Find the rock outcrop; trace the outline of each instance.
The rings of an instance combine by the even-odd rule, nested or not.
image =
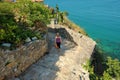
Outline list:
[[[96,44],[95,41],[94,41],[90,38],[74,31],[70,29],[63,27],[65,26],[59,25],[55,25],[54,28],[49,27],[48,38],[48,40],[49,54],[47,54],[30,67],[23,73],[19,76],[20,80],[89,80],[89,75],[88,71],[84,70],[82,67],[82,66],[91,56],[93,51]],[[60,51],[60,53],[54,46],[54,41],[55,33],[58,32],[59,32],[62,37],[62,47]]]

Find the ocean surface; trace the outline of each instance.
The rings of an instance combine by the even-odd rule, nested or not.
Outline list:
[[[89,35],[92,38],[98,43],[97,45],[103,50],[104,50],[105,53],[114,58],[118,58],[120,61],[120,0],[45,0],[44,3],[50,6],[55,8],[55,7],[57,3],[61,11],[67,11],[69,14],[68,18],[75,23],[84,29]]]

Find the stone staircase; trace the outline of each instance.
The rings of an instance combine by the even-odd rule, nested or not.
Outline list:
[[[51,48],[52,47],[49,53],[50,54],[47,54],[41,59],[36,63],[34,64],[29,68],[20,76],[21,80],[81,80],[79,79],[84,80],[89,80],[89,73],[82,68],[80,63],[81,63],[80,59],[82,52],[82,48],[78,46],[77,46],[73,43],[69,42],[71,41],[63,40],[62,47],[59,53],[58,51],[54,46],[54,44],[51,44]],[[54,43],[53,40],[53,39],[55,35],[51,33],[49,33],[49,38],[50,43]]]
[[[89,59],[92,54],[92,52],[94,48],[96,43],[91,39],[83,35],[68,29],[65,30],[67,30],[67,34],[72,35],[68,38],[73,40],[68,40],[67,37],[63,37],[62,35],[62,47],[60,51],[60,53],[54,46],[54,44],[55,32],[53,27],[53,32],[49,31],[48,36],[49,53],[47,54],[39,60],[34,64],[31,66],[23,73],[19,76],[19,80],[89,80],[89,75],[88,71],[84,70],[82,67],[83,64]],[[61,33],[60,33],[60,34],[64,35]]]

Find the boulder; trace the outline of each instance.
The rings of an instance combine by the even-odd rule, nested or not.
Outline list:
[[[37,40],[37,37],[32,37],[33,42],[35,40]]]
[[[7,48],[11,47],[11,43],[2,43],[3,48],[4,47],[8,47]]]
[[[28,37],[25,41],[26,43],[31,42],[31,39]]]

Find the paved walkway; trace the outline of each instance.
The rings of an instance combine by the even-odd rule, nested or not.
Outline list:
[[[49,47],[51,47],[48,55],[47,53],[42,59],[38,60],[38,62],[34,64],[29,68],[20,76],[21,80],[89,80],[88,78],[89,74],[85,71],[84,70],[81,66],[82,60],[81,60],[83,56],[81,56],[82,52],[83,54],[84,52],[80,46],[76,46],[73,42],[68,41],[64,39],[63,38],[62,47],[59,53],[56,47],[55,49],[53,42],[54,44],[54,38],[55,34],[51,33],[49,33]]]

